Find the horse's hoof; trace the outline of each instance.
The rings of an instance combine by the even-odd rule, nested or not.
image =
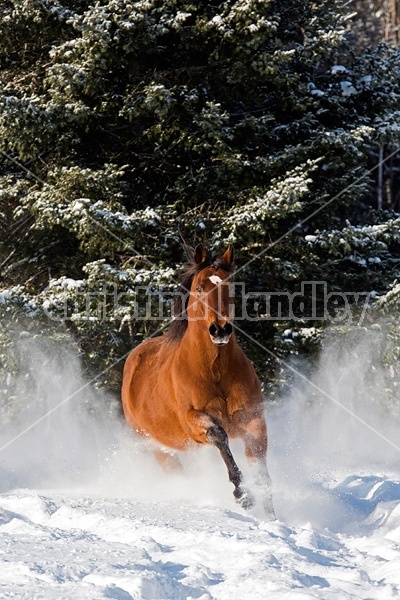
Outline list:
[[[264,517],[266,521],[275,521],[277,518],[273,509],[272,510],[270,509],[271,510],[266,510],[264,511],[265,515],[265,517]]]
[[[241,505],[243,509],[248,510],[254,507],[255,505],[255,499],[250,492],[246,491],[239,490],[234,492],[234,495],[237,503]]]
[[[273,505],[271,499],[267,499],[269,500],[264,501],[263,505],[264,510],[265,518],[270,521],[276,520],[276,517]]]

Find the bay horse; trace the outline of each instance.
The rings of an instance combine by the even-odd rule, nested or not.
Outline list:
[[[229,447],[228,439],[241,438],[244,443],[246,457],[255,470],[255,484],[263,488],[263,505],[266,516],[274,518],[270,480],[266,463],[267,435],[260,382],[252,364],[238,345],[233,327],[233,300],[231,280],[234,257],[233,247],[229,246],[221,258],[214,258],[206,246],[199,244],[191,254],[190,263],[183,277],[175,309],[175,318],[164,335],[148,339],[131,351],[124,366],[122,390],[122,401],[125,418],[131,427],[143,436],[150,437],[158,443],[155,456],[164,467],[179,467],[179,458],[164,449],[184,450],[195,444],[213,445],[218,449],[227,468],[229,477],[234,486],[233,496],[244,509],[254,507],[255,497],[242,485],[243,477]]]

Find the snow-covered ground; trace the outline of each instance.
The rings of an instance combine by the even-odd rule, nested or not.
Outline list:
[[[7,445],[35,419],[30,409],[7,426],[9,430],[1,439],[0,516],[0,598],[55,599],[211,599],[232,600],[334,598],[384,599],[400,596],[400,461],[397,446],[399,426],[398,414],[368,393],[365,354],[358,360],[342,353],[330,352],[322,361],[312,381],[358,416],[354,418],[334,401],[322,396],[309,402],[310,388],[299,381],[288,396],[267,410],[270,436],[269,458],[277,520],[267,523],[257,509],[246,513],[235,504],[223,464],[213,447],[184,455],[184,475],[165,475],[154,461],[147,446],[140,445],[115,411],[86,411],[79,404],[84,397],[92,406],[97,394],[88,388]],[[30,353],[30,367],[37,375],[35,392],[37,417],[82,386],[78,366],[69,360],[57,365],[37,353]],[[233,452],[246,473],[241,445],[233,444]]]
[[[23,490],[2,495],[0,499],[0,531],[1,537],[0,598],[98,599],[103,598],[130,599],[230,599],[333,598],[391,598],[400,595],[400,482],[382,477],[362,475],[348,477],[333,488],[333,492],[342,497],[346,506],[360,518],[352,533],[335,532],[306,523],[296,526],[285,523],[284,515],[277,521],[268,523],[232,508],[181,502],[148,502],[106,497]]]

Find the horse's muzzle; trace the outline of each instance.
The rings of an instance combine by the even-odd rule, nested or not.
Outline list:
[[[232,324],[228,322],[222,327],[217,323],[213,322],[209,328],[209,332],[212,342],[217,345],[225,345],[229,342],[233,329]]]

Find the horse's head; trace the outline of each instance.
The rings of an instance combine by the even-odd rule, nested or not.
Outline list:
[[[187,307],[188,321],[194,321],[201,327],[207,329],[211,341],[216,345],[221,346],[228,343],[233,332],[234,303],[230,276],[233,270],[234,251],[231,245],[220,258],[213,258],[207,248],[201,244],[196,247],[194,254],[194,262],[196,267],[190,289],[190,295]]]

